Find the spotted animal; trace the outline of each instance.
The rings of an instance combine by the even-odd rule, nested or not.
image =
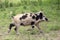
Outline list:
[[[33,29],[35,25],[39,30],[42,30],[40,29],[39,24],[40,22],[42,22],[42,21],[48,21],[48,19],[45,17],[42,11],[36,13],[25,13],[25,14],[18,14],[19,15],[13,16],[13,18],[12,18],[13,20],[12,20],[12,23],[9,25],[8,33],[10,32],[13,26],[15,26],[15,29],[14,30],[16,31],[17,34],[18,34],[18,29],[20,26],[27,26],[27,25],[31,25]],[[40,32],[41,32],[41,31]]]

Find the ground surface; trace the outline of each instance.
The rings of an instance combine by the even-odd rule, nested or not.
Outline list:
[[[60,31],[51,31],[53,32],[45,33],[45,36],[40,34],[33,34],[33,35],[29,33],[31,32],[26,33],[29,35],[23,34],[21,33],[20,35],[12,34],[8,34],[8,35],[3,33],[1,34],[0,32],[0,40],[60,40]]]
[[[11,33],[8,34],[6,34],[6,32],[2,30],[2,32],[0,32],[0,40],[60,40],[60,30],[57,31],[52,31],[48,33],[44,33],[44,35],[40,33],[39,35],[39,32],[36,33],[35,31],[28,31],[24,29],[24,30],[21,30],[19,35],[16,35],[14,31],[11,31]],[[7,31],[7,30],[6,31]],[[13,33],[12,32],[13,32]],[[34,34],[35,33],[35,34]]]

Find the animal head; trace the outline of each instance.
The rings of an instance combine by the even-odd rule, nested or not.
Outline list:
[[[43,13],[42,11],[38,12],[39,15],[38,15],[41,21],[48,21],[48,17],[47,19],[46,17]]]

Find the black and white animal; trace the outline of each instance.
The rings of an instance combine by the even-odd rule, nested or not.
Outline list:
[[[15,29],[14,29],[18,35],[18,29],[21,25],[24,26],[31,25],[31,26],[33,29],[35,25],[40,31],[41,33],[41,30],[39,26],[39,23],[43,21],[48,21],[48,19],[44,16],[42,11],[41,11],[37,13],[31,13],[19,14],[15,16],[13,16],[12,20],[13,18],[12,22],[9,27],[8,32],[9,33],[14,25],[15,27]]]

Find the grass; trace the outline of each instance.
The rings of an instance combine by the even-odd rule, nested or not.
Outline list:
[[[14,29],[13,31],[14,27],[12,30],[10,34],[9,35],[5,35],[5,31],[6,33],[8,29],[8,27],[11,22],[12,21],[10,15],[11,17],[10,12],[11,11],[13,11],[13,15],[19,14],[25,12],[37,12],[41,10],[43,10],[44,13],[49,20],[49,22],[41,22],[40,25],[41,29],[46,33],[44,34],[48,34],[51,35],[49,37],[50,39],[50,37],[54,38],[55,35],[56,37],[56,32],[55,34],[54,31],[55,31],[58,30],[56,31],[60,30],[60,8],[58,8],[58,0],[52,0],[54,1],[50,0],[42,0],[42,3],[41,0],[30,1],[28,0],[24,1],[18,0],[14,1],[16,0],[4,0],[6,1],[2,0],[0,2],[0,33],[1,37],[0,35],[0,40],[46,40],[46,38],[44,36],[40,37],[39,32],[39,30],[35,27],[36,28],[32,31],[28,31],[26,30],[32,28],[29,26],[23,27],[22,25],[19,29],[19,31],[20,35],[18,36],[16,35]],[[50,33],[52,30],[53,32],[53,33],[49,34]],[[60,0],[59,3],[60,5]],[[10,3],[9,4],[9,2],[10,2]],[[60,6],[59,5],[59,7],[60,7]]]

